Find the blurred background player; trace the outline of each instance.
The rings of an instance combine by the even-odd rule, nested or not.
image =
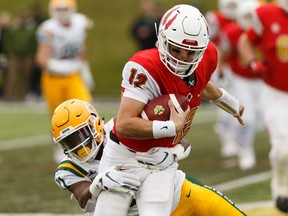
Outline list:
[[[125,172],[122,170],[130,168],[121,165],[110,168],[102,173],[98,173],[98,168],[102,155],[104,146],[109,138],[109,132],[113,127],[113,119],[105,124],[95,108],[91,104],[81,100],[71,99],[60,104],[54,112],[51,122],[51,126],[54,142],[65,152],[66,156],[60,163],[55,172],[55,181],[62,190],[69,190],[77,200],[80,206],[87,215],[93,215],[94,210],[98,194],[103,190],[110,191],[114,191],[118,193],[126,193],[135,194],[140,186],[140,182],[136,174]],[[180,216],[203,215],[216,216],[220,215],[225,216],[232,215],[236,216],[245,215],[235,204],[220,192],[208,186],[204,185],[191,177],[187,177],[182,171],[178,170],[177,178],[174,179],[175,185],[174,193],[175,195],[173,207],[170,212],[172,216]],[[163,166],[163,164],[158,164],[158,160],[159,156],[163,156],[163,151],[170,155],[166,159],[174,161],[173,148],[162,148],[162,151],[152,151],[146,155],[152,167]],[[128,215],[139,215],[135,201],[128,210]],[[105,209],[109,209],[109,204],[106,203]],[[145,153],[141,154],[143,160],[145,157]],[[119,212],[121,208],[113,210]],[[123,203],[118,203],[120,207]]]
[[[269,138],[271,145],[271,149],[269,155],[272,171],[272,178],[271,185],[272,197],[275,201],[278,209],[284,212],[288,212],[288,123],[288,73],[288,35],[288,0],[279,0],[278,4],[265,4],[259,7],[252,16],[252,26],[239,38],[239,50],[244,62],[252,71],[256,75],[262,78],[264,81],[263,91],[259,92],[262,98],[261,104],[265,125],[268,130]],[[256,46],[259,47],[263,55],[263,60],[258,58],[256,52]]]
[[[227,30],[227,26],[235,23],[237,6],[239,1],[237,0],[218,0],[217,2],[218,10],[214,11],[208,11],[205,15],[209,28],[209,32],[210,34],[209,38],[218,48],[220,40],[220,35]],[[217,122],[214,127],[215,131],[219,138],[220,144],[220,152],[221,156],[226,157],[230,157],[237,156],[238,152],[238,148],[237,144],[235,140],[234,132],[231,126],[231,116],[227,115],[223,110],[217,109]],[[231,73],[227,62],[219,62],[223,64],[218,66],[218,67],[214,74],[212,75],[212,79],[217,85],[226,89],[230,91],[232,87],[230,84],[231,77]],[[219,50],[218,54],[219,58],[221,56],[221,52]]]
[[[259,91],[261,91],[262,81],[245,66],[241,64],[237,48],[238,39],[243,32],[251,25],[252,13],[259,5],[258,0],[244,0],[238,2],[237,10],[235,11],[236,17],[236,22],[230,23],[220,35],[218,49],[220,53],[218,68],[220,71],[224,71],[221,67],[225,64],[228,66],[230,79],[229,78],[230,92],[238,98],[245,106],[245,112],[243,116],[245,120],[245,125],[240,127],[231,120],[230,130],[232,130],[234,137],[234,141],[237,145],[238,153],[237,151],[239,169],[244,170],[255,168],[256,162],[256,158],[253,143],[257,130],[262,122],[262,116],[260,112],[260,103]],[[223,76],[227,76],[225,72]]]
[[[131,34],[137,43],[138,49],[141,50],[156,47],[157,36],[155,24],[159,26],[160,21],[163,14],[161,1],[157,0],[141,0],[139,4],[140,14],[138,18],[132,23],[131,30]]]
[[[219,41],[220,34],[225,28],[228,25],[235,22],[236,16],[237,5],[238,1],[236,0],[218,0],[217,2],[218,10],[214,11],[208,11],[205,15],[205,17],[209,26],[210,36],[209,34],[209,39],[216,45],[218,45]]]
[[[91,102],[93,99],[87,84],[92,83],[93,85],[93,78],[87,68],[87,63],[85,55],[85,40],[87,31],[91,26],[91,20],[88,20],[85,15],[76,12],[77,5],[75,0],[50,0],[49,5],[49,12],[51,18],[45,21],[39,26],[37,34],[39,43],[36,55],[36,61],[42,69],[41,85],[41,89],[44,99],[47,101],[51,115],[57,106],[62,102],[71,98],[76,98]],[[58,163],[64,155],[58,148],[55,148],[54,159]],[[86,76],[88,73],[88,79],[83,80],[83,73],[84,71]],[[90,83],[85,83],[87,81]]]

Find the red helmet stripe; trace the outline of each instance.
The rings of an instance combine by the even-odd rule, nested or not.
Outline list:
[[[168,17],[176,10],[180,7],[178,7],[174,9],[167,13],[165,17],[164,17],[162,21],[162,25],[164,25],[167,21]],[[170,24],[167,28],[172,24],[171,22]],[[176,16],[174,19],[175,21]],[[165,28],[166,30],[166,25]]]
[[[169,27],[174,21],[178,15],[177,13],[173,18],[168,21],[165,26],[165,31],[168,27],[169,29]]]

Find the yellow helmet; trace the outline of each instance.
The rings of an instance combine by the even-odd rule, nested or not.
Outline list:
[[[104,141],[105,135],[104,124],[101,118],[98,114],[95,108],[89,103],[81,100],[75,99],[71,99],[62,103],[56,108],[52,117],[51,126],[54,141],[59,147],[63,149],[65,154],[69,156],[72,159],[80,163],[95,159],[100,148]]]
[[[59,21],[63,24],[69,24],[72,16],[76,11],[76,9],[77,5],[76,0],[50,0],[49,5],[49,12],[51,17]]]

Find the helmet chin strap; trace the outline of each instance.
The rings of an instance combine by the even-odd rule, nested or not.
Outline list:
[[[158,35],[158,30],[157,23],[154,23],[155,31],[157,37]]]

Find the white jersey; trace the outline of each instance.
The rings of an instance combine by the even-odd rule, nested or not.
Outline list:
[[[57,20],[52,18],[43,22],[40,26],[37,31],[37,38],[39,44],[49,44],[52,48],[52,53],[50,57],[52,59],[63,60],[80,61],[80,53],[83,51],[86,37],[87,31],[91,26],[91,21],[82,14],[76,13],[71,17],[71,24],[68,26],[64,26]]]
[[[100,160],[95,160],[91,162],[79,163],[72,160],[66,156],[60,163],[55,172],[54,178],[56,183],[61,189],[65,190],[71,185],[81,181],[88,181],[92,182],[98,173],[99,164]],[[172,188],[174,189],[171,211],[178,205],[180,199],[181,191],[182,186],[185,179],[185,174],[181,170],[177,170],[173,179],[174,183]],[[138,209],[134,201],[129,210],[128,216],[135,216],[139,215],[138,213]],[[109,133],[113,127],[113,120],[111,120],[105,124],[106,137],[109,141]],[[106,145],[106,139],[104,143]]]
[[[55,180],[59,187],[64,190],[71,186],[71,185],[84,180],[85,178],[88,182],[89,180],[91,183],[98,173],[99,160],[95,160],[92,162],[87,162],[80,164],[75,162],[68,157],[66,156],[61,162],[57,168],[55,172]]]

